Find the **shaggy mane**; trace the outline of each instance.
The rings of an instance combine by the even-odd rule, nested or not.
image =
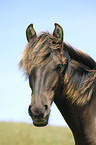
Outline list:
[[[80,63],[82,68],[82,64],[84,66],[85,64],[85,69],[87,67],[92,70],[95,69],[96,69],[96,62],[87,54],[79,50],[73,48],[71,45],[64,43],[63,48],[69,55],[71,59],[71,60],[75,60],[74,63],[75,65],[75,62],[78,62],[78,67],[80,67]]]
[[[24,69],[23,70],[26,74],[30,74],[33,69],[38,66],[38,65],[42,67],[43,66],[49,62],[51,59],[52,61],[52,51],[57,49],[61,50],[62,48],[62,44],[59,38],[57,38],[48,33],[45,33],[45,32],[41,34],[36,38],[31,40],[25,48],[22,54],[22,58],[19,64],[20,68]],[[63,50],[66,51],[71,60],[74,60],[73,63],[74,61],[73,65],[77,66],[75,67],[80,67],[85,66],[85,70],[87,68],[90,70],[96,69],[96,63],[90,56],[83,52],[78,50],[76,50],[70,45],[63,42]]]

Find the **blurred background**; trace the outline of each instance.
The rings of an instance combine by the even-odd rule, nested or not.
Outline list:
[[[28,80],[26,80],[22,73],[18,68],[18,64],[20,60],[21,53],[24,48],[27,44],[27,42],[25,34],[27,26],[31,23],[33,23],[35,29],[38,35],[42,31],[53,32],[54,28],[54,24],[55,22],[59,23],[62,27],[64,31],[64,41],[67,42],[76,48],[82,50],[88,54],[96,61],[96,0],[47,0],[49,1],[41,0],[26,0],[28,1],[22,0],[15,0],[17,1],[9,0],[0,1],[0,121],[4,121],[23,122],[31,123],[32,121],[28,114],[28,107],[30,103],[31,99],[31,90],[29,87]],[[50,121],[49,119],[49,125],[66,126],[67,125],[56,107],[54,102],[51,109]]]

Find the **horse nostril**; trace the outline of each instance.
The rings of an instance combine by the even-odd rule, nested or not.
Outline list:
[[[48,108],[48,105],[44,105],[45,109],[45,112]]]
[[[44,113],[47,108],[47,105],[44,106],[40,104],[41,105],[36,104],[32,106],[30,104],[29,107],[28,112],[31,117],[43,117]]]
[[[32,114],[31,109],[31,105],[29,105],[28,112],[30,116]]]

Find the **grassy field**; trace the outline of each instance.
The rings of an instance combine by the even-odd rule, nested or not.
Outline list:
[[[74,143],[72,135],[70,130],[66,127],[57,127],[49,126],[41,128],[34,127],[33,125],[29,124],[22,123],[0,122],[0,145],[70,145],[74,145]]]

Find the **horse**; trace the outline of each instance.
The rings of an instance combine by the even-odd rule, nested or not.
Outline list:
[[[96,63],[90,56],[83,52],[79,50],[75,49],[70,45],[63,41],[64,34],[63,29],[59,24],[55,23],[55,27],[52,35],[48,32],[43,32],[37,35],[33,27],[33,23],[29,25],[26,30],[26,36],[28,41],[28,45],[25,48],[22,53],[22,57],[19,64],[20,67],[24,72],[27,76],[29,80],[29,84],[32,91],[32,99],[28,109],[29,114],[33,120],[33,124],[38,127],[47,126],[50,113],[50,108],[53,100],[72,132],[76,145],[96,145]]]

